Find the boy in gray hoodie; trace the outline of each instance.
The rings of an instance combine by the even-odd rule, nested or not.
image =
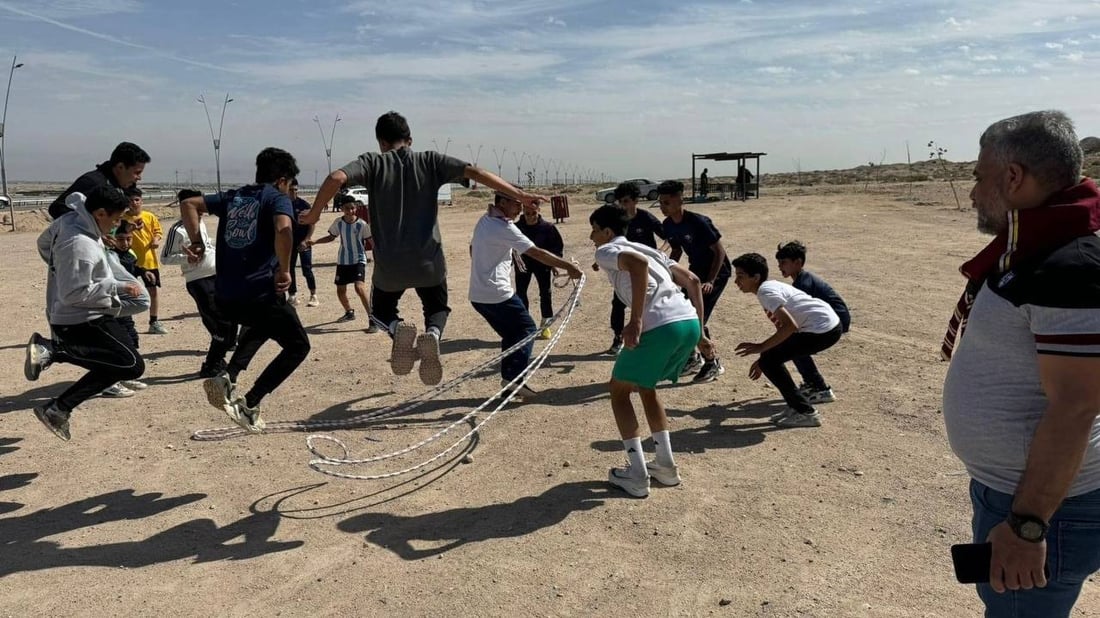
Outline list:
[[[117,317],[134,315],[149,308],[150,299],[143,285],[123,268],[112,252],[106,250],[102,240],[118,224],[130,201],[115,187],[104,186],[92,189],[87,196],[75,192],[65,200],[70,212],[58,217],[37,240],[39,254],[48,265],[46,314],[53,333],[52,341],[34,332],[26,348],[25,376],[32,381],[37,380],[42,370],[55,362],[67,362],[90,370],[86,374],[57,397],[34,409],[35,416],[62,440],[70,440],[69,421],[72,411],[79,405],[117,382],[138,379],[144,373],[144,362]]]

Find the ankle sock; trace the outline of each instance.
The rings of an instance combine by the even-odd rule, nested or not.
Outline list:
[[[634,437],[636,438],[624,439],[623,443],[627,456],[632,474],[637,478],[645,474],[645,463],[644,454],[640,437]]]
[[[669,432],[666,430],[652,433],[652,438],[655,444],[656,458],[657,463],[664,466],[671,466],[675,465],[670,442]]]

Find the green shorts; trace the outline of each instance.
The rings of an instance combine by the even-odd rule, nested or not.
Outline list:
[[[698,319],[692,319],[673,322],[643,333],[638,346],[632,349],[624,348],[618,356],[612,371],[612,379],[633,384],[642,388],[653,389],[660,381],[669,380],[675,383],[699,342],[701,331]]]

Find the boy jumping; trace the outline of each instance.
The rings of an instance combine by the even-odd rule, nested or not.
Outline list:
[[[345,312],[338,322],[355,320],[355,311],[350,305],[346,289],[349,284],[353,284],[356,293],[364,307],[368,322],[367,334],[379,332],[378,326],[371,321],[371,307],[365,282],[366,268],[366,244],[370,237],[370,229],[366,222],[356,216],[356,201],[349,196],[339,196],[343,215],[334,221],[328,230],[327,235],[317,240],[308,240],[304,241],[308,249],[317,244],[325,244],[339,238],[340,242],[334,283],[337,287],[337,296]]]
[[[842,329],[839,317],[828,304],[782,282],[768,280],[768,264],[764,257],[756,253],[747,253],[733,260],[735,285],[743,292],[755,294],[768,317],[776,325],[776,333],[761,343],[742,342],[736,346],[738,356],[761,355],[750,365],[749,378],[756,381],[762,374],[779,390],[788,407],[770,418],[771,422],[783,427],[817,427],[821,425],[821,416],[807,399],[806,394],[798,389],[785,366],[786,362],[799,357],[814,355],[834,345],[840,338]]]
[[[204,381],[204,389],[211,405],[222,410],[239,425],[252,432],[261,432],[264,426],[259,406],[262,399],[281,385],[306,358],[310,350],[309,340],[293,306],[287,303],[286,293],[290,285],[290,254],[293,249],[292,207],[288,194],[291,180],[300,172],[294,158],[288,151],[269,147],[257,154],[255,183],[222,193],[184,199],[180,203],[181,218],[189,237],[188,258],[196,262],[202,258],[206,246],[200,232],[200,215],[206,211],[219,217],[216,239],[216,301],[228,319],[245,327],[225,373]],[[240,372],[246,369],[259,348],[268,340],[274,340],[282,348],[243,397],[236,395],[236,383]]]
[[[814,297],[824,301],[831,306],[840,320],[843,334],[849,331],[851,320],[849,309],[838,293],[822,278],[804,268],[806,256],[806,248],[804,244],[796,240],[778,246],[776,256],[780,272],[783,276],[792,278],[792,286]],[[793,359],[793,363],[800,374],[803,382],[799,389],[806,393],[808,401],[812,404],[835,402],[835,395],[818,370],[811,356],[804,356]]]
[[[608,275],[617,295],[630,309],[630,316],[622,332],[624,348],[615,361],[609,386],[613,411],[629,463],[626,468],[612,468],[609,473],[609,483],[640,499],[649,495],[650,477],[667,486],[679,485],[680,479],[670,446],[667,415],[656,391],[656,385],[663,380],[677,381],[697,346],[709,357],[714,357],[713,344],[703,335],[701,327],[704,306],[699,278],[655,249],[628,241],[623,235],[627,226],[622,208],[605,204],[590,215],[591,239],[596,246],[596,263]],[[656,458],[647,463],[643,455],[639,426],[631,400],[634,390],[639,393],[656,449]],[[684,297],[681,288],[687,291],[690,302]]]

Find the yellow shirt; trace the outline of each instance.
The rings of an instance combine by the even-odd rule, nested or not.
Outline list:
[[[139,227],[132,231],[133,241],[131,250],[137,256],[137,266],[146,269],[156,269],[160,267],[158,249],[149,247],[155,238],[162,238],[163,234],[161,225],[158,218],[151,212],[144,210],[137,215],[126,214],[123,219]]]

